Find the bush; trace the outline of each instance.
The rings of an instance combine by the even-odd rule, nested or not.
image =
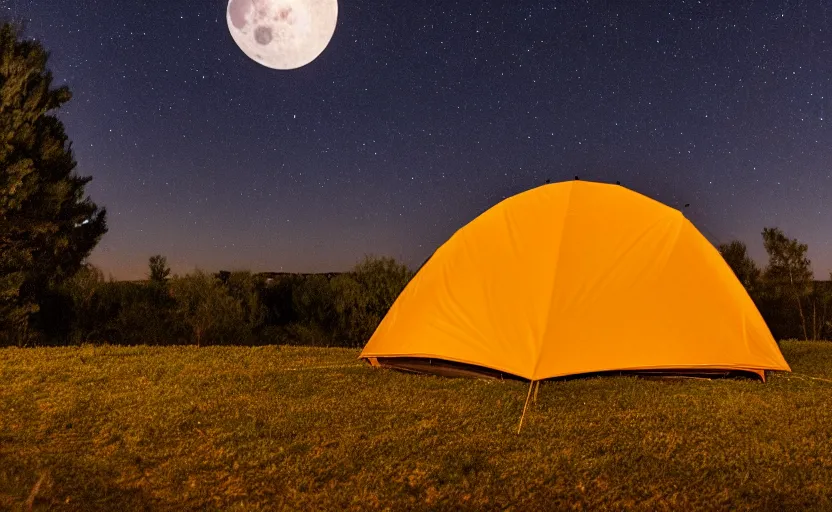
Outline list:
[[[276,279],[270,284],[264,286],[260,292],[260,297],[265,310],[265,318],[264,323],[268,326],[283,326],[297,321],[297,316],[294,308],[293,301],[294,292],[300,285],[303,278],[297,275],[287,275]]]
[[[367,342],[381,321],[414,274],[407,267],[398,263],[392,258],[368,258],[354,268],[352,272],[338,276],[331,281],[337,321],[334,334],[340,345],[352,347],[361,347]]]
[[[154,283],[118,282],[111,282],[102,284],[93,296],[87,309],[82,311],[84,328],[76,332],[79,338],[74,342],[108,343],[122,345],[164,345],[181,343],[186,339],[188,332],[186,326],[173,315],[174,303],[165,287]]]
[[[101,322],[94,313],[93,306],[101,292],[102,288],[106,285],[102,271],[91,264],[86,264],[71,278],[61,287],[61,291],[69,300],[71,308],[69,332],[66,341],[71,344],[79,344],[90,341],[90,337],[96,330],[96,325]]]
[[[188,342],[189,336],[188,325],[175,315],[175,303],[166,286],[154,283],[126,283],[130,285],[110,288],[117,292],[114,298],[119,304],[118,313],[113,320],[106,324],[106,342],[129,345],[141,344],[156,345],[171,345]]]
[[[236,271],[228,274],[223,282],[230,296],[240,303],[242,310],[244,320],[252,331],[258,331],[264,326],[267,315],[267,311],[261,297],[264,287],[264,280],[248,271]]]
[[[177,276],[170,280],[170,293],[175,302],[174,315],[190,329],[190,341],[199,346],[206,344],[229,344],[250,342],[252,333],[251,326],[246,321],[243,305],[233,297],[219,279],[198,269],[192,274],[182,277]]]
[[[163,287],[152,283],[118,282],[105,282],[100,270],[91,265],[84,265],[74,276],[44,296],[41,309],[33,319],[39,330],[39,344],[60,345],[90,343],[106,343],[122,345],[147,344],[155,345],[177,343],[182,339],[182,329],[171,316],[172,301]]]
[[[105,282],[100,270],[88,265],[50,297],[42,313],[44,329],[40,341],[55,344],[107,343],[123,345],[222,344],[284,343],[321,346],[361,346],[366,342],[412,275],[406,267],[389,258],[367,258],[350,272],[339,275],[285,275],[268,286],[263,278],[246,271],[219,273],[215,276],[201,271],[163,281],[123,282]]]
[[[359,347],[364,345],[413,275],[411,271],[391,258],[378,258],[368,257],[351,271],[331,278],[321,274],[305,276],[285,276],[261,292],[267,305],[267,324],[285,326],[280,332],[285,341],[292,344]],[[278,332],[270,329],[269,334]]]
[[[370,337],[380,321],[371,312],[370,304],[371,299],[366,291],[355,277],[349,274],[343,274],[334,278],[331,284],[333,290],[335,311],[337,315],[337,320],[334,326],[334,338],[338,340],[338,346],[355,347],[363,345]]]
[[[337,320],[332,287],[328,278],[323,275],[311,275],[298,282],[292,293],[292,303],[296,323],[308,326],[315,326],[320,330],[331,335]]]
[[[252,342],[254,332],[264,327],[267,312],[260,298],[262,280],[248,272],[229,273],[224,283],[198,270],[195,274],[164,281],[126,282],[105,282],[100,270],[88,265],[50,297],[43,312],[49,320],[43,334],[44,342],[55,344],[107,343],[123,345],[145,344],[152,345],[236,343]]]

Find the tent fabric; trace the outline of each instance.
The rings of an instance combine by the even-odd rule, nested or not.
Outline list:
[[[472,365],[533,380],[587,373],[636,370],[737,370],[762,374],[766,370],[790,370],[772,334],[741,283],[713,245],[679,211],[622,186],[583,181],[548,184],[505,199],[460,229],[429,258],[401,293],[358,357],[375,361],[396,358],[428,358]]]

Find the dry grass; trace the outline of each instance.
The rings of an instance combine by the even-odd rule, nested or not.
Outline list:
[[[767,384],[746,380],[653,380],[628,377],[606,377],[542,384],[537,404],[529,410],[520,436],[515,432],[528,387],[522,383],[438,378],[375,370],[356,361],[357,351],[290,347],[224,347],[0,349],[0,510],[37,510],[303,510],[620,509],[665,510],[716,509],[832,509],[832,343],[783,342],[783,351],[795,373],[772,375]]]

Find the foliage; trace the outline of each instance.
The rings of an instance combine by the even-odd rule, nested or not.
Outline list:
[[[292,338],[293,342],[317,345],[356,347],[365,344],[414,273],[391,258],[367,257],[349,272],[331,277],[323,275],[310,275],[300,279],[286,279],[275,285],[283,290],[281,297],[288,293],[291,297],[292,312],[279,311],[278,317],[290,319],[291,328],[284,331]],[[270,311],[275,312],[276,308],[272,307]]]
[[[292,291],[292,304],[298,324],[317,326],[330,333],[336,321],[336,314],[331,285],[326,276],[320,275],[311,275],[300,281]]]
[[[165,283],[172,270],[167,265],[167,261],[165,257],[161,255],[155,255],[150,257],[149,262],[149,278],[151,282],[158,283]]]
[[[44,479],[34,497],[33,510],[672,510],[832,510],[832,343],[786,342],[781,348],[794,373],[771,373],[766,383],[742,379],[713,380],[604,377],[542,382],[536,403],[530,403],[520,435],[516,431],[528,389],[528,382],[437,378],[373,368],[357,359],[357,350],[301,347],[94,347],[0,350],[0,510],[22,510],[38,479]]]
[[[120,345],[225,344],[264,345],[278,343],[294,345],[360,347],[367,342],[391,306],[414,274],[407,267],[389,258],[367,258],[348,272],[340,274],[290,274],[267,277],[246,271],[220,272],[213,276],[201,272],[160,282],[105,282],[99,269],[86,264],[74,277],[44,296],[40,314],[45,325],[37,332],[39,344],[107,343]],[[791,298],[754,271],[756,267],[738,242],[719,247],[730,266],[740,275],[750,276],[751,294],[776,339],[799,338],[803,333],[803,324]],[[805,309],[806,331],[815,339],[832,339],[832,282],[815,282],[810,293],[801,299]]]
[[[366,306],[369,312],[377,316],[385,315],[414,274],[405,265],[398,263],[394,258],[380,258],[368,257],[354,268],[352,276],[367,294]]]
[[[335,311],[337,315],[336,339],[340,340],[342,346],[360,347],[365,344],[411,278],[413,274],[407,267],[398,263],[393,258],[374,258],[368,257],[354,268],[352,272],[335,277],[332,281]]]
[[[812,291],[808,298],[807,316],[810,317],[812,338],[816,340],[828,340],[832,339],[832,272],[829,281],[815,281],[812,286]]]
[[[84,197],[84,188],[91,178],[77,176],[74,172],[76,165],[63,125],[53,113],[72,98],[67,87],[52,88],[52,74],[46,69],[47,53],[37,41],[20,39],[16,29],[5,23],[0,29],[0,138],[0,165],[3,169],[0,179],[0,344],[24,344],[29,341],[30,323],[38,321],[37,312],[50,291],[75,273],[106,231],[105,210]]]
[[[94,331],[95,336],[91,336],[90,341],[94,341],[125,345],[161,345],[187,343],[190,339],[190,329],[176,313],[176,304],[166,287],[153,283],[123,283],[118,282],[107,284],[103,289],[98,307],[94,314],[102,320],[99,324],[102,330]]]
[[[82,278],[81,282],[73,281],[68,291],[73,300],[74,310],[72,334],[66,342],[73,343],[105,343],[121,345],[159,345],[181,343],[188,340],[188,330],[173,314],[175,304],[165,288],[155,283],[115,282],[97,282]]]
[[[44,313],[50,327],[44,330],[40,344],[108,343],[122,345],[147,344],[266,344],[278,342],[319,346],[361,346],[367,341],[411,275],[410,270],[391,259],[374,259],[368,258],[348,273],[336,276],[322,274],[305,276],[289,275],[267,284],[265,278],[247,271],[221,272],[214,276],[201,271],[164,281],[152,280],[141,282],[105,282],[101,271],[86,264],[77,274],[48,296]]]
[[[790,239],[778,228],[764,228],[763,233],[764,246],[769,258],[768,264],[763,274],[767,287],[767,293],[774,299],[785,297],[790,303],[795,305],[799,314],[804,339],[809,339],[803,304],[804,300],[812,293],[813,278],[810,261],[806,256],[808,245],[800,243],[797,239]]]
[[[223,282],[231,297],[238,301],[241,305],[245,322],[253,329],[259,329],[265,322],[267,311],[261,300],[261,294],[264,284],[263,279],[255,275],[249,271],[237,271],[229,273],[227,279]]]
[[[239,343],[248,339],[251,333],[250,326],[246,323],[242,304],[232,296],[219,279],[199,269],[193,273],[183,277],[175,276],[170,282],[170,292],[175,301],[175,315],[190,327],[193,342],[199,347],[204,343],[215,344]]]
[[[275,279],[270,283],[264,285],[260,292],[260,297],[266,313],[265,324],[272,326],[283,326],[292,323],[297,322],[297,316],[294,306],[294,290],[298,288],[303,280],[302,276],[292,274]]]
[[[742,242],[734,240],[729,243],[719,245],[718,250],[737,277],[753,298],[758,290],[761,271],[755,262],[748,254],[746,245]]]
[[[95,333],[96,317],[94,311],[96,300],[100,295],[105,284],[103,273],[100,269],[88,263],[83,265],[76,274],[61,286],[61,290],[71,305],[71,316],[70,343],[82,343],[91,340]]]

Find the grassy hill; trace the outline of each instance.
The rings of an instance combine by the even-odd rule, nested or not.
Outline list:
[[[795,373],[771,375],[767,384],[749,380],[646,379],[631,377],[608,377],[544,383],[519,435],[515,432],[529,386],[521,382],[450,379],[375,370],[356,360],[357,350],[286,347],[164,347],[97,347],[0,350],[0,509],[25,510],[28,499],[36,510],[298,510],[579,509],[620,508],[651,510],[727,509],[832,509],[832,343],[784,342],[782,348]]]

